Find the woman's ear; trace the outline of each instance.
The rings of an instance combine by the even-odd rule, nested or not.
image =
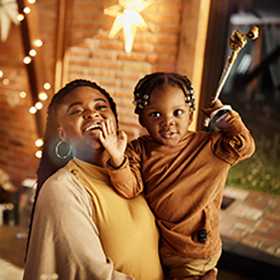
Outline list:
[[[58,127],[57,130],[58,135],[61,140],[66,141],[67,141],[67,137],[62,127]]]
[[[194,113],[193,115],[193,110],[190,110],[189,117],[189,126],[193,121],[193,117]]]

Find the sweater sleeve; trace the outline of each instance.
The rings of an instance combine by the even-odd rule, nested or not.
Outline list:
[[[213,133],[213,143],[212,148],[214,153],[220,158],[232,165],[236,164],[239,161],[250,157],[254,153],[255,149],[255,143],[253,138],[243,122],[239,114],[235,111],[231,109],[219,124],[220,131]]]
[[[127,148],[125,157],[125,161],[121,167],[116,170],[107,163],[106,165],[111,182],[116,191],[124,197],[127,198],[132,198],[140,194],[143,190],[143,183],[141,171],[141,163],[138,154],[134,150],[132,145],[129,142]]]
[[[91,201],[86,191],[74,177],[69,173],[60,173],[60,176],[51,178],[46,182],[41,191],[36,205],[29,247],[23,280],[41,279],[43,274],[50,280],[56,273],[60,279],[79,280],[91,279],[116,280],[133,280],[134,278],[114,270],[114,265],[105,255],[99,237],[98,229],[93,221]]]

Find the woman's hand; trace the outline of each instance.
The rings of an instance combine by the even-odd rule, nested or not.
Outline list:
[[[113,168],[117,168],[121,166],[124,160],[124,154],[127,144],[127,136],[125,132],[123,131],[119,131],[117,135],[112,121],[108,120],[105,120],[107,121],[102,123],[102,132],[99,133],[99,139],[103,146],[109,154],[110,156],[110,164]]]

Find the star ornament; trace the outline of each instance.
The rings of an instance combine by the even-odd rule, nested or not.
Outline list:
[[[1,41],[4,42],[7,40],[7,39],[11,23],[12,20],[15,24],[17,24],[20,22],[17,20],[18,10],[18,6],[16,2],[16,0],[0,0],[0,23]]]
[[[125,47],[126,52],[130,53],[132,48],[133,43],[137,29],[137,27],[145,31],[151,31],[150,27],[143,18],[140,13],[145,9],[155,3],[158,0],[136,0],[132,1],[124,0],[118,0],[118,4],[104,9],[104,14],[115,17],[113,25],[108,36],[111,40],[115,37],[123,30]]]

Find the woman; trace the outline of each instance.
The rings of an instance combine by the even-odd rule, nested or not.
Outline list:
[[[109,123],[114,124],[110,129],[117,131],[117,116],[115,104],[107,92],[96,84],[85,80],[75,80],[64,87],[54,96],[49,106],[47,126],[45,134],[43,155],[38,172],[38,184],[29,242],[24,276],[23,280],[38,279],[79,279],[83,280],[92,279],[118,279],[159,280],[164,279],[158,255],[158,235],[154,218],[142,196],[129,200],[124,199],[117,195],[111,187],[106,166],[110,156],[99,139],[104,136]],[[119,137],[125,148],[126,142],[126,135],[120,131]],[[214,273],[210,277],[204,279],[215,279]]]

